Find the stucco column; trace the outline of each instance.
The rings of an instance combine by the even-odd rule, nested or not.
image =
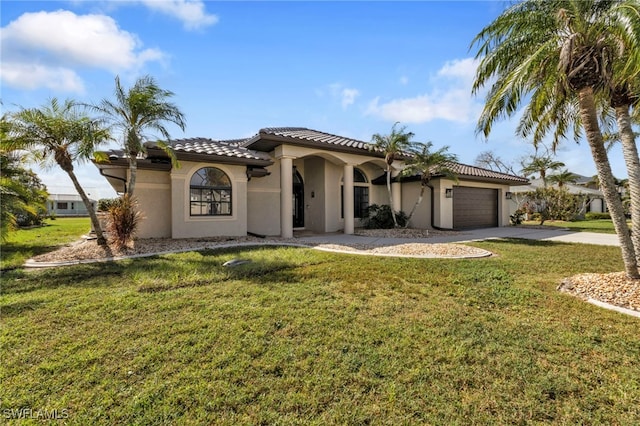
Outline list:
[[[344,170],[343,177],[343,203],[344,225],[344,234],[354,234],[354,204],[353,169],[353,165],[349,164],[345,164],[343,170]]]
[[[401,183],[399,182],[392,182],[391,186],[393,201],[393,205],[392,207],[394,211],[398,212],[402,210],[402,198]]]
[[[281,237],[286,238],[293,238],[293,158],[284,156],[280,158],[281,192],[280,200],[281,216],[280,222],[281,226]]]

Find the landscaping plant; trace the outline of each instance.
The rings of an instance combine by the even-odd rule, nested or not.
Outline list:
[[[108,229],[119,248],[124,248],[127,244],[135,235],[137,229],[140,222],[141,216],[137,208],[137,204],[136,199],[128,194],[124,194],[123,196],[115,200],[108,209],[108,216],[109,218]]]

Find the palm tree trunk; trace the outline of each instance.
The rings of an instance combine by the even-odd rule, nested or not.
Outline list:
[[[395,212],[393,205],[393,201],[391,183],[391,169],[390,165],[388,165],[387,170],[387,186],[389,198],[389,205],[391,212],[394,224],[394,226],[396,229],[398,225]]]
[[[620,133],[623,155],[627,169],[631,204],[630,210],[632,226],[631,237],[637,258],[640,262],[640,163],[638,153],[629,113],[629,105],[624,106],[618,106],[615,108],[617,124]]]
[[[129,159],[129,183],[127,187],[127,193],[131,196],[133,196],[136,182],[137,170],[137,155],[132,155]]]
[[[102,230],[96,213],[89,199],[84,190],[80,185],[78,180],[73,170],[66,170],[73,183],[76,190],[81,197],[86,207],[90,217],[93,228],[96,234],[97,239],[97,243],[102,246],[106,246],[107,242]]]
[[[425,184],[421,184],[421,190],[419,194],[418,198],[411,211],[407,218],[405,228],[407,228],[411,219],[417,208],[421,203],[423,199],[425,188]]]
[[[616,190],[613,176],[605,148],[601,131],[599,127],[595,104],[593,91],[591,87],[586,87],[578,91],[579,99],[580,115],[596,167],[602,190],[613,221],[614,227],[619,238],[626,275],[633,279],[640,279],[634,248],[624,214],[621,200]]]

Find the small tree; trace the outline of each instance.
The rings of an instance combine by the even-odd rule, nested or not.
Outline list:
[[[445,146],[435,151],[431,151],[433,144],[429,142],[425,144],[415,144],[421,148],[418,150],[414,149],[411,157],[407,160],[405,169],[401,172],[401,176],[413,176],[417,175],[420,177],[421,187],[419,195],[414,205],[407,218],[406,226],[408,226],[410,220],[423,199],[425,188],[428,187],[433,191],[430,181],[433,176],[443,176],[458,182],[457,175],[451,167],[457,160],[457,156],[447,152],[449,147]]]
[[[93,206],[77,177],[74,170],[74,164],[88,159],[92,157],[97,146],[109,139],[109,133],[95,121],[82,113],[75,102],[68,100],[61,103],[53,97],[48,103],[40,108],[23,109],[7,116],[6,127],[3,131],[1,148],[6,151],[25,150],[30,152],[38,163],[45,167],[53,162],[66,172],[85,205],[90,217],[97,239],[98,244],[103,245],[107,244]]]
[[[128,89],[122,87],[118,76],[115,80],[115,100],[105,99],[91,107],[102,115],[102,119],[114,129],[122,134],[122,145],[129,162],[129,180],[126,188],[128,193],[134,194],[136,182],[138,157],[146,152],[144,142],[150,139],[149,132],[156,132],[166,139],[170,138],[169,130],[164,126],[166,122],[176,124],[181,130],[185,129],[185,117],[178,107],[168,100],[175,94],[173,92],[160,88],[154,79],[148,75],[138,79],[132,87]],[[175,156],[169,146],[164,143],[157,142],[157,146],[166,152],[175,163]]]
[[[396,128],[399,122],[395,122],[389,135],[374,134],[372,137],[372,150],[377,150],[385,154],[387,187],[389,199],[389,205],[392,212],[393,210],[393,199],[391,187],[391,181],[392,165],[395,160],[405,155],[415,145],[411,140],[415,134],[406,131],[406,125],[398,129]],[[392,218],[396,227],[398,226],[395,213]]]
[[[547,172],[550,171],[557,170],[562,167],[564,167],[564,163],[554,160],[548,155],[541,156],[533,155],[523,164],[522,173],[526,175],[531,175],[537,173],[545,186],[547,185]]]

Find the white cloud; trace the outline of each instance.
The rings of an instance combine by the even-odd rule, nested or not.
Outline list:
[[[219,18],[215,15],[207,14],[204,2],[199,0],[144,0],[141,2],[149,8],[179,19],[187,30],[196,30],[207,26],[216,24]]]
[[[360,95],[360,91],[354,88],[349,88],[340,83],[332,83],[327,86],[329,92],[332,98],[339,100],[343,109],[345,109],[350,105],[354,104],[356,97]],[[316,94],[319,98],[324,96],[324,90],[316,90]]]
[[[466,81],[472,81],[475,76],[476,70],[478,65],[478,61],[472,58],[465,58],[465,59],[449,61],[438,71],[437,75],[441,77],[448,77],[460,79]]]
[[[78,67],[105,69],[115,73],[121,71],[138,69],[147,62],[161,60],[165,55],[157,49],[141,49],[142,44],[135,35],[120,29],[112,18],[105,15],[77,15],[69,11],[60,10],[53,12],[25,13],[4,27],[0,36],[2,51],[2,61],[0,73],[3,82],[20,87],[31,84],[33,88],[43,86],[68,91],[79,91],[82,86],[80,79],[73,68]],[[37,70],[36,78],[30,83],[21,82],[16,75],[16,70]],[[51,78],[51,82],[46,82],[47,75]]]
[[[370,115],[375,115],[390,121],[399,121],[405,123],[423,123],[439,119],[453,122],[468,123],[476,119],[481,109],[481,105],[471,96],[471,86],[477,64],[475,60],[468,58],[460,60],[449,61],[429,80],[430,87],[428,92],[414,97],[393,99],[386,102],[380,103],[380,97],[376,97],[369,104],[366,113]]]
[[[355,89],[344,88],[341,92],[342,101],[341,102],[342,108],[345,109],[350,105],[354,103],[355,99],[359,94],[359,90]]]
[[[3,82],[9,86],[21,89],[32,90],[42,87],[54,90],[61,90],[67,92],[71,92],[84,93],[84,84],[77,74],[73,70],[56,67],[47,67],[42,65],[25,63],[11,62],[10,63],[2,62],[0,65],[0,74]]]

